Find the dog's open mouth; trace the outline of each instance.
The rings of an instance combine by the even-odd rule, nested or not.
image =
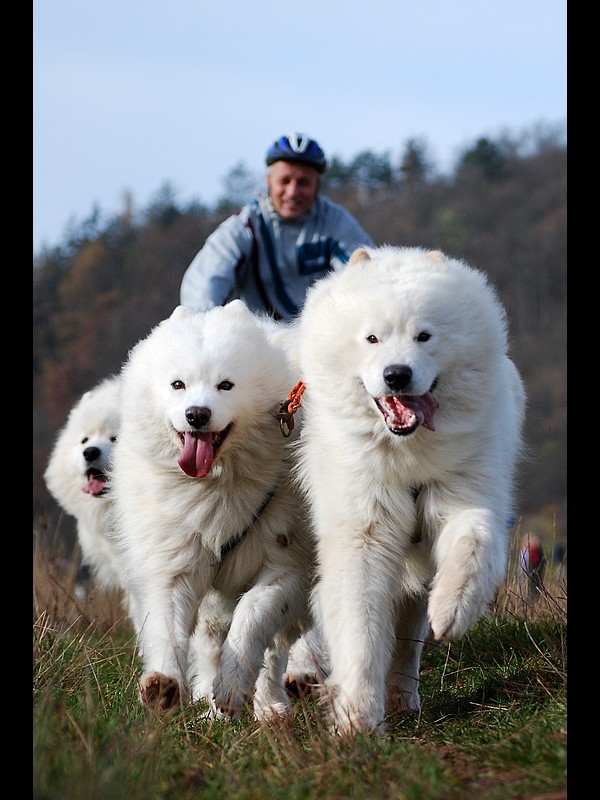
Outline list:
[[[375,402],[382,414],[389,431],[396,435],[405,436],[413,433],[420,424],[429,430],[434,431],[435,427],[433,420],[433,416],[439,405],[431,390],[420,396],[412,395],[393,395],[375,398]]]
[[[101,496],[108,491],[108,479],[106,474],[101,470],[94,468],[89,468],[86,472],[86,483],[83,488],[84,492],[97,497]]]
[[[196,478],[204,478],[210,471],[214,460],[219,449],[222,445],[231,428],[233,423],[230,423],[226,428],[219,432],[205,432],[187,431],[178,433],[184,447],[178,459],[178,465],[186,475]]]

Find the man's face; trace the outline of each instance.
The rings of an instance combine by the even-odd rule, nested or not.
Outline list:
[[[271,165],[267,173],[267,186],[272,203],[276,211],[282,218],[290,220],[297,219],[307,212],[315,199],[319,186],[319,175],[316,169],[307,165],[278,161]]]

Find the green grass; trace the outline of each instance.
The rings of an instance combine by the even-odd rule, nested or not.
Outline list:
[[[391,721],[388,737],[359,736],[349,742],[329,735],[316,694],[293,701],[294,715],[291,724],[262,727],[248,713],[238,721],[208,721],[201,718],[202,707],[186,706],[165,716],[145,715],[138,700],[137,677],[140,669],[130,625],[123,616],[118,599],[96,589],[81,603],[73,595],[73,569],[37,555],[34,561],[34,612],[33,795],[36,800],[268,800],[508,800],[566,798],[566,586],[563,580],[548,581],[542,596],[534,605],[524,601],[517,586],[505,587],[492,615],[481,620],[463,639],[448,646],[427,646],[421,663],[422,711]]]

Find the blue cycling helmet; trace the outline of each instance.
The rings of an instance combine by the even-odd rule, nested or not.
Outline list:
[[[320,174],[325,171],[327,164],[324,153],[317,142],[304,133],[295,133],[290,135],[281,137],[272,144],[266,155],[266,165],[269,166],[277,161],[283,161],[304,164],[314,167]]]

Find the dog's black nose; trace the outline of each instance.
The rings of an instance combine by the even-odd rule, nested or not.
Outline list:
[[[390,365],[385,368],[383,372],[383,377],[386,384],[393,391],[399,391],[404,389],[409,385],[412,378],[412,369],[406,365]]]
[[[89,446],[84,449],[83,454],[84,459],[89,463],[93,462],[100,458],[101,454],[101,450],[95,446]]]
[[[185,416],[188,423],[194,428],[198,429],[206,425],[209,421],[211,417],[211,412],[209,408],[197,406],[191,406],[186,409]]]

